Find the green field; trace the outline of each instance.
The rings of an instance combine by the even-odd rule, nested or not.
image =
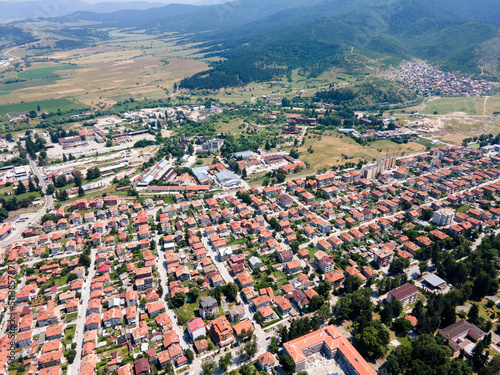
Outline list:
[[[81,68],[76,65],[63,65],[59,66],[32,69],[21,72],[16,76],[21,82],[17,82],[5,83],[7,82],[15,80],[15,77],[6,79],[0,82],[0,95],[22,89],[38,87],[55,83],[62,78],[57,72],[67,70],[71,70]]]
[[[417,143],[421,144],[422,145],[427,148],[427,147],[432,148],[438,148],[443,146],[443,143],[433,144],[432,145],[432,141],[428,139],[425,139],[421,138]]]
[[[59,77],[61,76],[55,72],[61,71],[77,69],[81,67],[75,65],[63,65],[59,66],[41,68],[38,68],[24,71],[19,73],[18,76],[19,79],[23,79],[30,80],[51,77]]]
[[[58,76],[53,76],[51,77],[42,78],[38,79],[26,80],[18,82],[8,83],[8,84],[0,82],[0,95],[5,95],[16,90],[19,90],[29,88],[33,88],[50,84],[54,83],[58,81]]]
[[[87,108],[86,106],[80,103],[74,102],[67,99],[49,99],[51,100],[46,100],[34,102],[18,103],[12,104],[0,105],[0,115],[5,115],[5,114],[36,110],[38,105],[43,110],[50,112],[57,112],[59,108],[63,112],[67,112],[73,110],[81,110]]]
[[[425,109],[419,112],[425,114],[432,114],[436,113],[442,115],[455,112],[462,112],[467,114],[478,115],[483,115],[483,109],[484,97],[445,97],[431,100],[425,103]]]

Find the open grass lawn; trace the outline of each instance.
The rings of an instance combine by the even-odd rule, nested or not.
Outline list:
[[[314,254],[319,250],[315,248],[309,248],[309,258],[311,261],[314,257]]]
[[[9,194],[13,192],[13,186],[9,186],[7,187],[8,186],[0,188],[0,196],[5,196],[5,193],[9,193]]]
[[[483,109],[484,97],[442,97],[444,98],[434,99],[429,101],[425,103],[425,109],[419,112],[426,114],[432,114],[436,111],[441,115],[456,112],[462,112],[467,114],[478,115],[483,114]]]
[[[500,93],[498,93],[494,95],[490,97],[489,97],[486,103],[486,110],[491,113],[496,112],[500,112]]]
[[[64,112],[81,110],[87,108],[86,106],[78,102],[74,102],[70,100],[66,99],[50,99],[48,100],[37,101],[31,102],[17,103],[0,105],[0,115],[4,115],[10,113],[25,112],[23,111],[37,110],[37,106],[40,106],[41,109],[50,112],[57,112],[59,109]]]
[[[225,120],[228,122],[221,122],[218,126],[218,130],[225,133],[230,133],[235,136],[239,137],[242,130],[240,127],[244,120],[237,118],[233,119]]]
[[[421,137],[420,141],[416,142],[418,143],[427,148],[427,147],[432,148],[438,148],[443,146],[443,144],[441,143],[436,144],[432,144],[432,141],[428,139],[422,139]]]
[[[411,347],[411,343],[409,338],[407,337],[398,337],[397,340],[403,345],[407,347]]]
[[[55,280],[55,285],[58,287],[63,286],[67,284],[68,276],[69,275],[64,275],[66,276],[61,276],[61,277]]]
[[[186,303],[180,308],[178,308],[179,314],[180,314],[182,319],[185,323],[186,324],[191,318],[195,317],[195,313],[199,308],[199,301],[194,302],[196,303]]]
[[[194,165],[194,167],[207,166],[212,165],[213,163],[213,156],[209,156],[207,157],[203,157],[205,158],[198,157]]]
[[[71,324],[67,326],[64,332],[65,332],[65,336],[63,340],[62,341],[64,345],[67,345],[72,342],[73,338],[74,338],[76,329],[76,325],[75,324]]]
[[[77,317],[77,312],[72,313],[68,314],[67,314],[65,318],[66,321],[74,319],[78,318]]]
[[[299,159],[308,163],[314,171],[324,168],[330,169],[333,165],[340,165],[347,161],[356,163],[360,160],[365,160],[370,161],[389,155],[397,156],[425,150],[424,146],[414,142],[410,142],[406,144],[397,144],[389,140],[382,140],[373,142],[366,146],[362,146],[357,143],[351,138],[332,131],[326,131],[326,135],[318,136],[308,135],[305,144],[299,148]],[[312,145],[313,153],[306,151]]]

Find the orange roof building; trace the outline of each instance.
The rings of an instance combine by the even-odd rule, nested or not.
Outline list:
[[[296,371],[300,371],[305,370],[306,362],[307,357],[313,354],[322,351],[328,358],[342,358],[344,363],[352,373],[362,375],[376,375],[376,373],[352,345],[335,326],[331,325],[323,328],[288,342],[284,344],[284,351],[294,360],[296,367]]]

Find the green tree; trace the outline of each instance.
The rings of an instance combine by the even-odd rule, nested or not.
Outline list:
[[[330,281],[326,279],[324,279],[319,283],[317,293],[322,296],[326,299],[328,299],[330,291],[332,290],[332,285]]]
[[[66,357],[68,361],[68,363],[72,364],[75,358],[77,353],[76,350],[72,349],[70,349]]]
[[[216,368],[217,370],[217,365],[215,361],[211,360],[206,360],[208,361],[203,362],[201,368],[202,366],[202,374],[205,375],[214,375]]]
[[[287,374],[292,375],[295,371],[295,363],[292,358],[288,355],[284,354],[279,357],[279,362],[282,368]]]
[[[100,171],[98,167],[92,167],[87,170],[87,175],[86,179],[90,181],[96,179],[100,177]]]
[[[359,344],[362,350],[370,357],[376,357],[387,352],[390,339],[390,335],[389,331],[386,326],[381,323],[377,321],[371,321],[368,325],[360,329],[355,335],[355,339]]]
[[[56,193],[56,198],[60,201],[64,201],[68,199],[68,194],[66,190],[63,189],[57,192]]]
[[[91,263],[91,260],[89,256],[83,253],[81,253],[79,259],[79,266],[90,267]]]
[[[433,218],[434,214],[434,211],[431,209],[423,209],[421,213],[420,218],[425,221],[429,221]]]
[[[19,180],[18,185],[15,191],[15,194],[18,195],[26,193],[26,189],[22,181],[20,181]]]
[[[462,359],[456,358],[454,358],[450,363],[448,369],[448,374],[451,375],[472,375],[472,369],[470,365]]]
[[[34,186],[33,182],[31,178],[29,178],[29,186],[28,190],[31,192],[34,192],[35,190],[35,184]]]
[[[478,342],[473,350],[472,355],[472,361],[473,363],[475,368],[479,369],[485,366],[487,362],[488,358],[488,353],[485,349],[484,341],[479,341],[481,342]]]
[[[184,352],[185,355],[189,362],[193,362],[194,358],[194,354],[192,350],[190,349],[186,349]]]
[[[7,210],[4,207],[0,207],[0,222],[2,222],[8,218],[9,214]]]
[[[174,306],[178,308],[183,306],[185,302],[186,296],[183,292],[177,291],[172,298],[172,302]]]
[[[391,303],[387,303],[384,308],[380,311],[380,318],[383,323],[387,325],[390,325],[391,322],[393,317],[394,312],[393,311],[393,304]]]
[[[394,321],[393,326],[393,328],[398,332],[408,332],[412,329],[412,325],[410,321],[408,319],[404,318],[398,318]]]
[[[66,176],[64,174],[60,174],[62,175],[57,176],[56,181],[56,187],[60,187],[58,188],[64,187],[67,183]]]
[[[420,260],[418,267],[419,265],[419,269],[421,275],[422,274],[428,270],[429,266],[428,267],[428,262],[425,260],[421,261]]]
[[[78,195],[79,197],[83,197],[85,194],[85,192],[83,188],[81,187],[83,186],[79,186],[78,189]]]
[[[320,307],[324,305],[325,301],[326,300],[322,297],[324,296],[316,295],[311,298],[311,299],[309,307],[311,311],[315,311],[319,309]]]
[[[400,300],[395,300],[392,304],[393,314],[395,317],[399,317],[403,311],[403,306]]]
[[[232,354],[233,353],[229,352],[220,358],[219,363],[219,369],[223,372],[225,372],[230,364],[231,364],[232,358]]]
[[[407,258],[397,257],[399,258],[394,259],[389,268],[389,272],[392,274],[398,274],[404,271],[404,269],[408,268],[410,265],[410,260]]]
[[[469,319],[471,323],[476,324],[480,322],[479,308],[478,304],[474,303],[473,303],[468,313],[468,319]]]
[[[478,373],[480,375],[497,375],[500,371],[500,356],[494,356],[490,362],[489,361],[488,365],[480,369]]]
[[[49,196],[50,195],[54,194],[55,190],[56,190],[54,184],[49,184],[47,187],[46,192]]]
[[[269,345],[268,348],[269,351],[274,354],[278,353],[279,349],[279,346],[276,337],[273,336]]]
[[[189,288],[188,297],[192,303],[197,301],[200,295],[200,291],[198,287],[194,286],[192,286]]]
[[[258,349],[257,341],[256,340],[255,335],[251,340],[245,343],[244,349],[247,356],[247,357],[251,358],[257,353]]]
[[[340,297],[334,309],[338,319],[341,321],[346,320],[356,320],[356,321],[362,317],[367,320],[371,320],[371,315],[373,311],[374,307],[373,303],[370,298],[372,291],[370,288],[364,288],[345,295]]]
[[[388,355],[386,364],[387,372],[390,374],[400,374],[405,373],[405,370],[411,366],[412,360],[412,348],[404,345],[401,345],[397,347]]]
[[[234,282],[230,282],[224,286],[222,290],[223,294],[231,301],[235,301],[237,297],[237,295],[239,291],[238,287]]]
[[[80,172],[77,172],[77,173],[74,178],[74,180],[75,186],[81,187],[80,186],[82,185],[83,181],[83,179]]]
[[[331,313],[331,309],[329,305],[328,304],[324,304],[316,311],[315,316],[316,317],[321,321],[327,321],[330,317]]]

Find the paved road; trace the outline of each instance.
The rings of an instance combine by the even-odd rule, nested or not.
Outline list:
[[[7,326],[7,322],[9,321],[10,317],[11,310],[9,305],[7,303],[7,308],[3,319],[0,326],[0,335],[3,336],[5,335]],[[23,286],[25,285],[26,281],[26,277],[25,275],[21,275],[19,284],[17,286],[15,290],[15,294],[16,293],[20,292]],[[17,307],[17,304],[15,304],[14,307]],[[9,301],[10,303],[10,299],[9,297]]]
[[[163,291],[163,295],[159,296],[164,300],[166,311],[171,321],[172,321],[173,327],[180,339],[180,344],[183,349],[187,349],[191,347],[190,346],[184,333],[184,329],[179,326],[176,315],[174,311],[168,307],[168,303],[166,299],[167,292],[168,288],[168,277],[167,272],[165,267],[166,261],[164,249],[162,249],[158,245],[158,258],[157,262],[158,266],[158,271],[161,279],[161,283]],[[155,240],[158,244],[160,236],[156,236]]]
[[[78,310],[78,315],[77,320],[73,322],[76,326],[74,341],[77,343],[75,360],[72,364],[68,364],[67,375],[73,375],[78,374],[79,368],[79,364],[81,363],[82,349],[85,330],[86,311],[90,297],[91,283],[92,279],[95,275],[95,266],[96,250],[95,248],[91,250],[91,264],[89,268],[89,274],[86,278],[82,288],[80,303]]]

